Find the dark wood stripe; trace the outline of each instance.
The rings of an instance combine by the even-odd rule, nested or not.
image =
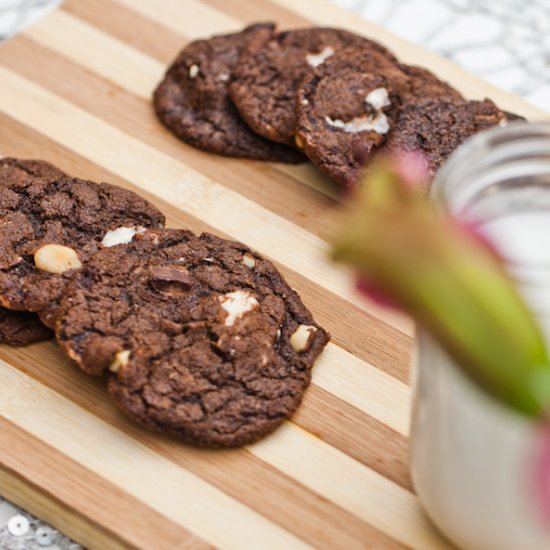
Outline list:
[[[205,0],[205,3],[210,5],[219,11],[237,19],[246,24],[251,24],[258,21],[266,21],[266,13],[269,13],[269,19],[277,24],[278,30],[286,30],[290,28],[299,28],[312,25],[312,23],[298,14],[290,11],[279,5],[268,0],[263,0],[260,2],[252,2],[249,0]],[[312,3],[312,10],[314,8]]]
[[[303,403],[294,416],[292,421],[318,436],[335,447],[412,492],[413,489],[408,467],[408,439],[370,416],[363,414],[352,406],[336,398],[321,388],[313,387],[305,395]]]

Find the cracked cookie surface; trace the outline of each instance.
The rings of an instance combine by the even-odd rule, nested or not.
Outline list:
[[[293,146],[296,125],[295,104],[295,96],[300,83],[313,68],[321,65],[339,50],[346,47],[367,48],[381,55],[390,61],[397,63],[395,57],[384,47],[363,37],[340,29],[322,28],[308,28],[277,33],[264,47],[248,51],[243,54],[235,72],[234,78],[230,85],[230,94],[242,117],[253,130],[271,140]]]
[[[328,334],[314,322],[311,314],[272,264],[242,244],[225,240],[209,234],[196,235],[184,230],[149,231],[137,236],[130,244],[102,250],[93,256],[69,287],[55,333],[59,344],[85,371],[94,374],[107,373],[110,395],[125,413],[146,427],[177,437],[191,444],[209,447],[232,447],[251,443],[271,432],[295,411],[310,380],[313,363],[328,341]]]
[[[13,311],[4,308],[0,308],[0,342],[14,346],[25,346],[37,342],[53,338],[53,332],[46,327],[39,319],[37,315],[29,312]]]
[[[52,338],[52,332],[43,325],[35,314],[18,311],[12,311],[0,306],[0,342],[16,346],[23,346],[40,341]],[[44,161],[19,159],[7,157],[0,159],[0,186],[16,182],[22,183],[36,177],[49,178],[53,179],[65,176],[64,172]]]
[[[498,125],[505,125],[513,121],[525,121],[522,117],[500,110],[491,100],[475,101],[456,100],[444,98],[429,99],[408,104],[401,109],[385,145],[384,150],[398,154],[403,151],[416,151],[421,153],[427,161],[427,169],[432,175],[462,142],[471,136],[482,131]]]
[[[358,182],[363,168],[372,153],[386,141],[402,106],[422,98],[447,97],[461,99],[460,93],[425,69],[396,63],[372,49],[345,48],[336,53],[324,63],[312,71],[303,81],[297,92],[296,106],[297,118],[296,139],[312,162],[343,187],[354,187]]]
[[[247,47],[258,48],[274,34],[274,24],[258,24],[249,27],[238,33],[216,36],[209,39],[192,42],[179,55],[168,70],[163,80],[154,93],[154,107],[161,122],[183,141],[197,148],[223,155],[278,162],[297,163],[307,160],[300,153],[293,149],[270,141],[256,134],[244,123],[228,95],[228,86],[242,51]]]
[[[46,325],[53,326],[57,305],[67,283],[89,255],[102,246],[106,246],[132,238],[132,232],[151,227],[158,227],[164,224],[164,216],[148,202],[130,191],[105,183],[95,183],[55,173],[45,177],[15,178],[5,181],[0,187],[0,305],[15,310],[37,312]]]

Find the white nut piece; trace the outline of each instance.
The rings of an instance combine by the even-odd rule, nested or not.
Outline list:
[[[82,265],[77,253],[75,250],[69,247],[57,244],[47,244],[38,249],[34,255],[34,260],[35,264],[38,269],[52,273],[62,273],[74,269],[79,269]]]
[[[244,254],[244,255],[241,262],[242,263],[246,266],[250,268],[253,268],[255,265],[255,258],[248,254]]]
[[[290,340],[290,344],[293,349],[296,353],[301,353],[306,351],[310,348],[310,343],[309,343],[311,335],[317,331],[316,327],[308,325],[299,325],[295,332],[291,335]]]
[[[137,227],[123,226],[112,230],[107,231],[102,239],[101,244],[105,247],[109,247],[114,246],[120,244],[126,244],[130,243],[135,235],[145,232],[147,230],[141,226]]]
[[[335,53],[335,51],[332,47],[328,46],[321,51],[315,54],[311,53],[306,55],[306,60],[309,65],[313,67],[316,67],[322,64],[327,59]]]
[[[109,370],[114,373],[117,373],[121,367],[125,367],[128,364],[131,352],[128,350],[123,350],[115,354],[114,359],[109,367]]]

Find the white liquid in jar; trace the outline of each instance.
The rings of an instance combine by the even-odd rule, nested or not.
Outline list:
[[[510,273],[517,281],[519,290],[539,319],[548,337],[550,338],[550,211],[534,211],[503,215],[479,226],[479,231],[493,243],[506,262]]]
[[[538,212],[520,212],[499,217],[480,226],[481,232],[489,238],[505,258],[512,262],[541,267],[546,263],[550,269],[550,211],[542,211]]]

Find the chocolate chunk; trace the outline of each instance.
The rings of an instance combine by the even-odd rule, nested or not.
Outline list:
[[[189,272],[186,268],[177,266],[155,266],[151,268],[151,280],[154,287],[161,292],[176,294],[191,290],[192,282]]]

